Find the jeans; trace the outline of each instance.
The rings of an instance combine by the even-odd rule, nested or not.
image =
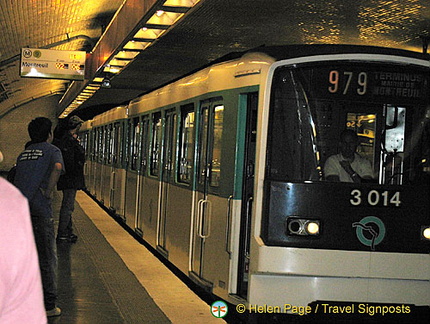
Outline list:
[[[38,254],[41,273],[45,308],[47,310],[51,310],[56,306],[57,292],[57,255],[55,238],[54,227],[54,221],[52,217],[36,216],[32,215],[32,223]]]
[[[77,190],[75,189],[62,189],[63,194],[62,203],[59,216],[58,234],[56,235],[59,237],[69,237],[73,232],[72,214],[74,210],[74,207]]]

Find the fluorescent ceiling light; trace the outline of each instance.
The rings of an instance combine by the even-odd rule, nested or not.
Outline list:
[[[164,2],[163,6],[178,7],[192,7],[197,4],[200,0],[168,0]]]
[[[130,41],[123,47],[123,49],[132,50],[143,50],[151,44],[150,42],[131,41]]]
[[[114,56],[114,58],[119,59],[127,59],[131,60],[135,58],[141,52],[135,51],[120,51],[119,53]]]
[[[149,39],[149,40],[158,38],[159,37],[167,30],[163,29],[157,29],[153,28],[143,27],[144,28],[140,28],[133,38],[142,39]]]
[[[165,25],[169,26],[172,25],[184,15],[183,13],[170,12],[161,10],[158,10],[147,22],[147,24],[161,25]]]
[[[108,64],[109,65],[111,66],[122,67],[126,66],[130,61],[128,60],[120,60],[113,58],[115,59],[111,59]]]

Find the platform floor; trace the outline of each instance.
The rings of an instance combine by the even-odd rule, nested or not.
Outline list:
[[[79,238],[76,244],[61,243],[57,245],[59,261],[58,278],[58,305],[63,311],[61,316],[49,319],[49,323],[78,324],[154,323],[224,323],[210,314],[210,307],[182,282],[143,245],[136,240],[89,197],[83,192],[78,192],[73,217],[75,231]],[[57,222],[62,193],[56,192],[53,202],[54,216]]]

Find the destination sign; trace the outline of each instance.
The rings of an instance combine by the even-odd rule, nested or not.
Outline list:
[[[427,75],[420,71],[410,69],[402,71],[400,68],[396,70],[391,68],[384,69],[383,65],[378,67],[370,64],[361,66],[352,65],[352,66],[343,65],[328,67],[324,67],[312,69],[311,86],[309,90],[315,94],[318,98],[329,98],[363,100],[386,100],[387,97],[401,101],[428,99],[429,93],[429,79]]]
[[[413,98],[419,98],[422,96],[424,76],[422,74],[395,72],[373,72],[374,83],[372,91],[374,95],[379,95],[383,96],[385,95],[398,97]]]
[[[40,78],[61,79],[83,81],[85,74],[85,69],[86,51],[67,51],[57,50],[41,49],[23,48],[21,52],[21,56],[20,73],[21,77]]]

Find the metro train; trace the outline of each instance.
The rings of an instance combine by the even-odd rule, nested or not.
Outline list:
[[[200,286],[232,304],[244,304],[251,313],[261,306],[294,313],[295,306],[305,306],[320,302],[380,303],[394,305],[412,305],[429,307],[430,301],[430,55],[402,50],[368,46],[338,45],[289,45],[259,48],[241,53],[232,53],[199,70],[86,121],[82,127],[80,136],[87,153],[86,176],[88,192],[123,220],[127,226],[155,249],[169,262]],[[354,129],[359,139],[358,153],[371,162],[375,179],[365,182],[328,182],[324,176],[324,164],[328,157],[338,152],[339,135],[345,129]]]

